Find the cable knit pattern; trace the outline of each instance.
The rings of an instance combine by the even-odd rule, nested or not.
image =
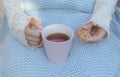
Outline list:
[[[71,48],[70,54],[68,58],[64,63],[60,64],[54,64],[49,61],[46,57],[46,53],[45,52],[44,47],[39,48],[35,49],[31,49],[26,46],[22,45],[18,40],[11,35],[10,35],[8,44],[7,45],[7,51],[6,58],[7,60],[4,65],[4,73],[5,77],[116,77],[118,73],[118,71],[120,67],[120,55],[119,51],[120,49],[118,45],[120,42],[116,36],[118,34],[114,34],[114,33],[116,33],[111,31],[111,36],[112,37],[107,40],[101,41],[102,42],[92,44],[84,42],[78,39],[76,35],[73,41],[73,45]],[[43,26],[46,26],[50,24],[54,24],[56,23],[68,25],[70,27],[74,30],[74,32],[86,22],[88,21],[92,14],[93,13],[91,13],[94,8],[94,6],[95,0],[81,0],[80,2],[77,0],[51,0],[52,2],[48,0],[24,0],[24,4],[29,6],[26,6],[25,7],[25,11],[24,9],[25,14],[38,16],[42,21]],[[83,6],[87,6],[86,10],[71,8],[67,7],[69,6],[71,7],[75,5],[74,3],[78,4],[82,7]],[[31,3],[35,5],[36,6],[40,6],[39,4],[46,9],[39,8],[42,10],[37,10],[34,6],[34,9],[26,9],[27,7],[31,7]],[[114,21],[113,19],[112,26],[114,26]],[[54,6],[56,6],[56,8],[51,7]],[[117,27],[120,24],[116,24]],[[64,8],[65,9],[60,9],[60,8]],[[116,15],[118,15],[118,11]],[[47,6],[49,9],[46,8]],[[113,33],[114,35],[114,37],[113,38]],[[57,5],[59,4],[60,6]]]
[[[12,39],[9,45],[12,45],[7,49],[9,49],[8,54],[8,60],[6,64],[7,64],[5,68],[6,70],[4,71],[6,76],[4,77],[116,77],[118,71],[120,66],[120,58],[118,54],[119,49],[117,45],[112,41],[111,40],[93,44],[89,44],[78,40],[77,38],[75,39],[74,40],[74,44],[71,50],[70,56],[68,58],[65,63],[59,64],[53,64],[47,60],[44,48],[36,49],[31,50],[24,46],[19,43],[17,39],[11,38]]]

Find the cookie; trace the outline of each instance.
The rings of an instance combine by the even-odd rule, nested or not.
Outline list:
[[[90,30],[82,29],[80,30],[78,30],[77,34],[78,38],[83,39],[81,40],[85,40],[90,37]]]

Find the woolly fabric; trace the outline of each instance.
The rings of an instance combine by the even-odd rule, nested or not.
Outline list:
[[[119,33],[120,25],[119,20],[120,22],[120,14],[119,16],[120,11],[117,9],[113,18],[113,20],[111,24],[111,35],[109,39],[108,40],[104,40],[98,43],[94,43],[92,44],[84,42],[78,39],[76,35],[74,39],[73,40],[73,45],[71,48],[70,54],[68,58],[64,63],[60,64],[54,64],[47,60],[45,52],[44,47],[39,48],[35,49],[31,49],[23,45],[15,38],[11,35],[9,36],[9,40],[6,50],[7,48],[6,60],[4,70],[4,76],[7,77],[115,77],[118,75],[120,66],[120,56],[119,49],[120,51],[119,42],[120,44],[119,38],[120,38],[117,33]],[[70,27],[74,30],[74,32],[86,22],[90,18],[94,6],[95,0],[80,0],[82,1],[76,0],[70,0],[72,1],[66,0],[59,0],[61,1],[56,0],[52,0],[51,2],[48,0],[25,0],[25,8],[26,8],[25,12],[29,15],[34,15],[38,17],[42,20],[42,26],[46,26],[50,24],[57,24],[55,23],[68,25]],[[81,8],[77,9],[75,8],[78,7],[78,3],[81,7],[82,6],[87,8],[79,9]],[[34,4],[35,6],[28,10],[27,7],[31,7],[30,4]],[[35,8],[35,7],[39,7],[40,8]]]

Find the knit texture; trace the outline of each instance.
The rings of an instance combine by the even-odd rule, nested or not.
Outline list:
[[[116,37],[116,31],[111,31],[111,38],[108,39],[97,43],[90,44],[78,39],[76,35],[75,36],[73,40],[73,44],[71,48],[70,54],[68,58],[64,63],[60,64],[54,64],[49,61],[48,60],[45,52],[44,47],[39,48],[35,49],[31,49],[23,45],[15,38],[11,35],[10,34],[9,41],[9,42],[7,46],[7,52],[6,57],[7,61],[5,63],[4,73],[5,77],[116,77],[119,72],[120,64],[120,52],[119,54],[120,47],[117,45],[120,43],[118,38],[120,38],[120,37]],[[94,6],[95,0],[80,0],[82,1],[76,0],[51,0],[51,2],[48,0],[24,0],[26,7],[25,5],[26,9],[28,4],[35,4],[34,9],[27,9],[24,11],[29,15],[34,15],[38,17],[42,20],[42,26],[46,26],[50,24],[63,24],[67,25],[72,28],[75,32],[80,27],[87,21],[88,21],[92,13],[93,8]],[[114,27],[114,25],[119,26],[119,24],[117,20],[113,19],[111,26]],[[78,3],[82,9],[82,6],[86,8],[79,10],[75,8],[78,7]],[[116,11],[115,15],[114,16],[118,15],[119,11]],[[36,9],[35,6],[39,7],[41,4],[40,9]],[[31,7],[30,5],[28,6]]]

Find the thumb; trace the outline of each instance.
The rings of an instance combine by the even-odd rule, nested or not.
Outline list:
[[[91,29],[93,27],[93,23],[91,22],[87,23],[86,25],[84,25],[83,29]]]
[[[31,25],[33,28],[33,26],[38,29],[42,30],[43,28],[40,20],[36,17],[32,17],[31,21]]]
[[[42,30],[43,29],[42,25],[40,21],[36,21],[33,26],[37,28],[38,29]]]

